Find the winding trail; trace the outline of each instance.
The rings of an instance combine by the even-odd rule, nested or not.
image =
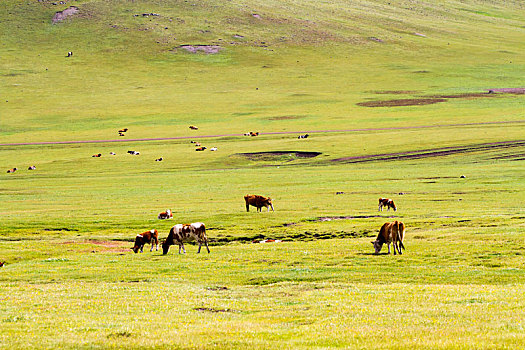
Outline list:
[[[258,135],[273,135],[326,133],[345,133],[369,131],[407,130],[414,129],[421,129],[470,126],[492,125],[507,124],[525,124],[525,120],[519,120],[517,121],[503,121],[489,122],[467,123],[445,124],[413,126],[373,128],[347,129],[321,130],[295,131],[269,132],[262,132]],[[0,147],[11,146],[42,145],[84,144],[99,143],[114,143],[137,142],[173,140],[194,139],[219,138],[224,137],[232,137],[243,136],[243,134],[216,134],[214,135],[200,135],[186,136],[170,137],[150,138],[128,139],[94,140],[51,141],[31,142],[9,143],[0,143]]]

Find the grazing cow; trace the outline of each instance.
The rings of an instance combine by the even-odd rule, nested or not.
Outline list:
[[[164,160],[163,159],[162,157],[159,158],[155,160],[155,161],[159,162]]]
[[[309,135],[307,134],[303,135],[298,136],[298,139],[305,139],[309,137]]]
[[[110,152],[110,155],[116,155],[116,153],[114,152]]]
[[[122,137],[126,135],[124,133],[120,133],[119,131],[119,136]]]
[[[29,165],[28,170],[35,170],[36,168],[36,166],[30,166]]]
[[[141,154],[137,151],[128,151],[126,152],[132,155],[139,155]]]
[[[205,148],[207,147],[202,146],[200,147],[198,147],[194,150],[199,151],[203,151],[208,148]]]
[[[202,145],[200,143],[196,142],[195,143],[195,147],[199,147]]]
[[[258,212],[262,211],[262,207],[266,207],[268,212],[269,212],[270,206],[273,212],[274,210],[271,198],[258,195],[246,195],[244,197],[246,205],[246,209],[248,213],[249,211],[249,207],[250,205],[256,207]]]
[[[17,171],[18,170],[15,166],[15,168],[9,169],[8,168],[7,173],[13,173]]]
[[[169,219],[173,218],[173,217],[172,213],[170,209],[168,209],[164,212],[162,212],[158,214],[158,219]]]
[[[66,57],[72,57],[73,56],[73,52],[68,52]]]
[[[179,244],[179,254],[181,254],[181,250],[186,253],[183,242],[196,240],[199,244],[198,253],[200,253],[201,247],[203,243],[206,247],[209,254],[210,250],[208,246],[208,241],[206,235],[205,223],[197,222],[197,223],[185,224],[178,224],[172,227],[166,240],[162,244],[163,251],[163,255],[167,254],[171,245]]]
[[[378,209],[381,212],[383,207],[387,207],[388,212],[389,211],[391,207],[395,212],[397,209],[393,201],[393,200],[385,198],[379,198],[379,202]]]
[[[156,247],[157,252],[158,250],[158,232],[155,228],[151,230],[137,235],[135,239],[135,243],[133,248],[130,248],[135,252],[133,253],[138,253],[139,249],[142,254],[144,245],[151,242],[151,246],[150,253],[153,249],[154,243]]]
[[[249,132],[247,133],[242,134],[245,136],[252,136],[250,134],[252,133]]]
[[[6,262],[1,262],[0,260],[0,267],[3,267],[5,263]]]
[[[405,249],[403,242],[404,236],[405,226],[403,222],[397,221],[384,223],[375,241],[370,242],[374,245],[375,253],[377,255],[381,251],[382,245],[386,243],[388,247],[388,254],[390,254],[390,243],[394,244],[393,245],[394,251],[394,255],[396,255],[396,248],[400,255],[403,251],[400,249]]]
[[[259,134],[259,132],[250,132],[250,136],[258,136]]]
[[[218,148],[217,147],[213,147],[209,150],[212,151],[217,151]]]
[[[93,157],[100,157],[103,155],[99,153],[100,154],[95,154],[91,156]]]
[[[191,129],[194,130],[198,130],[198,127],[192,125],[188,127]]]
[[[124,129],[121,129],[117,132],[121,133],[124,133],[128,131],[128,128],[122,128]]]

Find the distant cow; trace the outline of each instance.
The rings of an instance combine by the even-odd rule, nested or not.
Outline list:
[[[36,166],[30,166],[29,165],[28,170],[35,170],[36,168]]]
[[[18,170],[16,167],[8,170],[7,169],[7,173],[13,173],[17,171]]]
[[[158,219],[171,219],[173,217],[172,213],[170,209],[168,209],[164,212],[162,212],[158,214]]]
[[[218,148],[217,147],[213,147],[209,150],[212,151],[217,151]]]
[[[208,148],[205,148],[207,147],[202,146],[200,147],[198,147],[194,150],[199,151],[203,151]]]
[[[142,254],[144,245],[151,242],[151,246],[150,253],[153,249],[154,243],[156,247],[157,252],[158,250],[158,232],[155,228],[151,230],[137,235],[135,239],[135,243],[133,248],[130,248],[135,252],[133,253],[138,253],[139,249]]]
[[[100,157],[103,155],[99,153],[100,154],[95,154],[91,156],[93,157]]]
[[[270,206],[273,212],[274,210],[271,198],[258,195],[246,195],[244,197],[246,205],[246,209],[248,213],[249,211],[249,207],[250,205],[256,207],[258,212],[262,211],[262,207],[266,207],[268,212],[269,212]]]
[[[136,151],[128,151],[126,152],[132,155],[140,155],[140,152]]]
[[[188,127],[191,129],[194,130],[198,130],[198,127],[192,125]]]
[[[73,56],[73,52],[69,51],[71,52],[68,52],[66,57],[72,57]]]
[[[250,132],[250,136],[258,136],[259,134],[259,132]]]
[[[167,254],[171,245],[179,245],[179,254],[181,254],[181,250],[186,253],[183,242],[191,241],[196,240],[199,244],[198,253],[200,253],[201,247],[203,243],[206,247],[209,254],[210,250],[208,246],[208,241],[206,235],[205,223],[200,222],[195,223],[187,224],[178,224],[172,227],[166,240],[162,243],[163,253],[164,255]]]
[[[121,129],[117,132],[121,133],[124,133],[128,131],[128,128],[122,128],[124,129]]]
[[[158,162],[163,161],[163,158],[161,157],[157,159],[154,160]]]
[[[309,137],[309,135],[307,134],[303,135],[298,136],[298,139],[305,139]]]
[[[396,248],[400,255],[403,251],[400,249],[405,249],[404,245],[403,245],[405,226],[402,222],[398,221],[384,223],[375,241],[370,242],[374,245],[375,253],[377,255],[381,251],[382,245],[386,243],[388,247],[388,252],[390,255],[390,243],[394,244],[393,245],[394,251],[394,255],[396,255]]]
[[[379,202],[378,209],[380,211],[382,211],[383,207],[387,207],[387,210],[390,210],[391,207],[395,212],[397,209],[393,201],[393,200],[385,198],[379,198]]]

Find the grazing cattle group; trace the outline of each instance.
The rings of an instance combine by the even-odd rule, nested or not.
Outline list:
[[[244,197],[246,205],[246,209],[248,213],[249,211],[249,206],[253,206],[256,207],[258,212],[262,211],[262,207],[266,207],[268,212],[269,212],[270,206],[273,212],[274,210],[271,198],[258,195],[246,195]]]
[[[383,207],[387,207],[387,210],[390,210],[391,207],[395,212],[397,209],[393,201],[393,200],[386,198],[379,198],[379,202],[378,209],[380,211],[382,211]]]

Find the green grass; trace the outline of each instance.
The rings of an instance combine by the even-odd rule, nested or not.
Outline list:
[[[262,349],[278,348],[425,349],[513,349],[524,347],[523,256],[524,218],[524,94],[499,93],[453,98],[431,105],[365,108],[357,103],[483,93],[489,89],[524,87],[523,3],[516,1],[443,1],[437,4],[396,1],[145,1],[73,1],[65,5],[9,0],[0,4],[0,155],[0,263],[0,347],[8,349],[87,348]],[[197,247],[188,243],[186,255],[153,253],[133,254],[130,249],[137,234],[155,227],[164,240],[172,224],[205,221],[212,254],[196,254]],[[404,255],[373,255],[372,241],[384,221],[402,220],[407,226]],[[12,143],[159,138],[189,137],[218,152],[196,152],[189,139],[71,144],[8,145]],[[272,196],[276,212],[245,212],[243,196],[250,193]],[[217,55],[192,54],[174,49],[183,44],[220,44],[224,49]],[[52,14],[71,5],[80,7],[80,15],[53,26]],[[377,212],[378,197],[393,198],[400,210]],[[171,208],[175,220],[156,220],[158,212]],[[296,157],[297,151],[321,153],[313,158]],[[310,138],[301,141],[292,132],[310,132]],[[265,238],[280,239],[280,243],[254,244]],[[260,137],[239,136],[248,131],[260,131]],[[125,137],[118,137],[117,129],[130,128]],[[248,157],[244,153],[282,152]],[[14,166],[20,170],[11,175],[5,172]],[[128,155],[127,150],[140,151],[140,156]]]

